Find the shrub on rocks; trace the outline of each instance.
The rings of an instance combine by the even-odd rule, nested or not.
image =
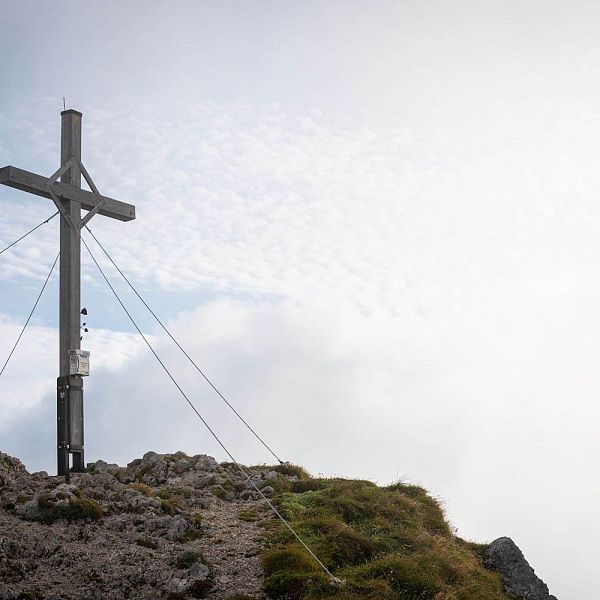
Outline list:
[[[129,487],[136,490],[140,492],[144,495],[148,497],[152,496],[153,495],[153,491],[151,487],[147,485],[139,483],[130,483]]]
[[[103,510],[99,503],[86,497],[74,486],[66,484],[61,484],[49,492],[40,493],[36,497],[17,508],[16,512],[26,519],[48,523],[63,519],[68,521],[83,520],[97,520],[103,516]]]
[[[195,550],[186,550],[178,555],[175,561],[175,566],[179,569],[186,569],[191,567],[195,563],[200,562],[204,562],[204,559],[201,553]]]

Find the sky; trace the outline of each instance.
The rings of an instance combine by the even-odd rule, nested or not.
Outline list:
[[[279,455],[317,474],[367,478],[383,484],[402,479],[423,485],[441,500],[459,536],[482,542],[510,535],[559,600],[579,600],[596,596],[599,484],[597,476],[600,379],[600,167],[596,141],[600,136],[600,4],[589,1],[456,1],[152,2],[0,1],[0,166],[10,164],[48,176],[60,165],[60,114],[64,104],[83,113],[83,162],[102,193],[136,205],[137,219],[126,224],[96,215],[90,228],[191,355]],[[86,381],[86,459],[125,463],[148,451],[206,453],[227,458],[162,372],[83,251],[82,304],[89,310],[83,347],[91,351],[91,375]],[[21,458],[29,469],[55,471],[55,396],[58,284],[55,273],[0,384],[0,449]],[[176,350],[90,240],[89,245],[161,357],[236,458],[248,464],[273,461]],[[0,359],[9,353],[58,251],[57,218],[0,256]],[[0,243],[2,247],[55,212],[48,200],[3,187],[0,191]]]

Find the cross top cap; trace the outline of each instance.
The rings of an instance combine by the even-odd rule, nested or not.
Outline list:
[[[76,110],[72,109],[66,109],[68,110],[61,111],[61,115],[73,114],[82,117],[82,113]]]

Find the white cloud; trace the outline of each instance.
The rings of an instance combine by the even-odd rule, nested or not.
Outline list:
[[[91,226],[137,283],[170,291],[216,291],[256,296],[275,295],[301,301],[319,294],[351,299],[363,310],[397,315],[419,310],[425,315],[495,309],[494,297],[507,282],[527,289],[532,279],[553,286],[588,279],[596,264],[600,224],[594,193],[597,169],[589,156],[552,134],[539,132],[536,123],[526,124],[515,140],[512,131],[479,136],[477,154],[465,140],[443,138],[430,130],[390,127],[384,132],[370,128],[348,128],[315,116],[299,118],[274,109],[233,105],[182,107],[167,114],[124,104],[119,118],[107,107],[86,113],[86,163],[102,192],[137,204],[138,221],[124,224],[97,217]],[[0,277],[41,276],[45,267],[39,259],[56,246],[54,225],[42,229],[30,245],[15,249],[0,265]],[[6,203],[7,218],[0,230],[0,239],[7,240],[35,222],[41,205],[51,213],[51,203],[41,198],[25,199],[22,194],[17,201]],[[514,146],[508,156],[502,146],[510,139]],[[544,135],[544,154],[534,151]]]

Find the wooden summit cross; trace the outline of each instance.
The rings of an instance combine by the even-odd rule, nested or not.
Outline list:
[[[60,213],[60,281],[59,312],[59,376],[57,380],[57,444],[58,474],[68,478],[70,470],[81,473],[84,469],[83,375],[89,374],[79,366],[81,325],[80,317],[82,310],[80,303],[80,268],[81,230],[94,215],[98,214],[123,221],[135,220],[135,206],[100,195],[81,161],[81,149],[82,113],[74,110],[66,110],[61,113],[61,167],[49,178],[11,166],[0,168],[0,183],[18,189],[53,200]],[[82,173],[92,192],[81,189],[81,177]],[[87,214],[81,219],[81,209],[88,210]],[[73,458],[71,467],[70,454]]]

